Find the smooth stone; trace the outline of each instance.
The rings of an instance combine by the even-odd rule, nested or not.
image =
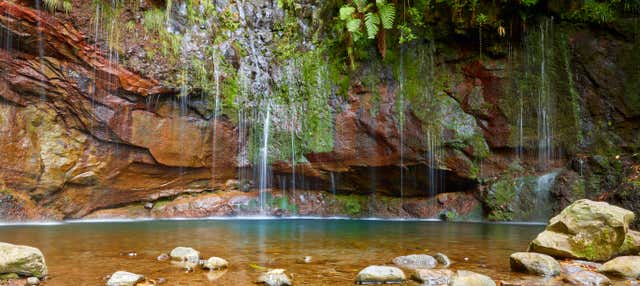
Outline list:
[[[496,283],[488,276],[470,271],[458,270],[456,274],[450,284],[452,286],[496,286]]]
[[[216,257],[211,257],[207,260],[206,260],[202,266],[203,268],[208,269],[214,270],[226,268],[228,267],[228,261],[222,258]]]
[[[158,262],[159,261],[166,261],[170,259],[171,258],[168,254],[164,253],[163,253],[161,254],[157,257]]]
[[[269,286],[288,286],[292,285],[291,279],[289,278],[284,269],[271,269],[266,272],[261,274],[257,280],[257,283],[263,283]]]
[[[359,272],[356,278],[357,282],[362,284],[379,283],[400,283],[406,279],[404,272],[400,269],[396,267],[390,266],[379,266],[373,265],[365,268]]]
[[[566,285],[561,281],[557,281],[554,279],[552,280],[548,278],[544,278],[540,279],[533,279],[511,280],[507,281],[503,280],[499,281],[498,285],[503,286],[557,286],[555,285],[560,286]]]
[[[37,248],[0,242],[0,274],[7,273],[15,273],[21,276],[43,277],[47,275],[47,268],[44,257],[41,251]]]
[[[436,253],[434,256],[434,257],[438,263],[443,264],[441,265],[445,268],[448,268],[451,264],[451,260],[445,254],[441,253]]]
[[[172,259],[197,263],[199,260],[199,255],[200,253],[196,250],[192,248],[188,247],[176,247],[170,252],[170,256]]]
[[[228,270],[226,269],[221,269],[223,270],[211,271],[207,272],[206,275],[208,280],[210,281],[214,281],[218,279],[227,273]]]
[[[563,278],[563,282],[564,281],[572,285],[587,286],[611,285],[609,278],[599,273],[594,272],[585,270],[580,270],[582,271],[578,271],[570,273],[566,273]]]
[[[535,274],[546,276],[556,276],[560,274],[561,270],[561,266],[555,259],[550,256],[544,254],[529,252],[519,252],[513,253],[510,257],[510,266],[513,271],[526,273]]]
[[[616,255],[619,251],[624,250],[623,243],[626,238],[630,223],[634,220],[635,216],[633,212],[604,202],[599,202],[582,199],[575,202],[566,208],[559,214],[551,219],[548,226],[530,243],[529,251],[547,254],[556,257],[584,259],[592,261],[605,261]]]
[[[40,279],[36,277],[31,277],[27,278],[27,284],[30,285],[36,285],[40,284]]]
[[[108,286],[133,286],[140,282],[144,280],[144,277],[141,275],[124,271],[118,271],[114,273],[113,273],[109,279],[106,284]]]
[[[599,272],[616,276],[631,278],[640,278],[640,256],[620,256],[622,257],[617,257],[603,264],[598,270]]]
[[[436,259],[429,255],[423,254],[411,254],[413,255],[401,256],[397,257],[393,259],[393,263],[398,266],[409,269],[427,269],[434,268],[437,264]]]
[[[418,282],[422,283],[422,286],[432,286],[447,285],[450,283],[451,279],[454,275],[453,271],[446,269],[416,269],[412,274],[412,278]]]

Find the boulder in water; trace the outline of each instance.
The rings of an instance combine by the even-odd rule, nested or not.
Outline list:
[[[0,274],[14,273],[23,276],[31,276],[41,278],[47,275],[47,268],[44,257],[41,251],[37,248],[0,242]]]
[[[445,254],[441,253],[437,253],[434,257],[438,263],[442,264],[442,267],[447,268],[451,265],[451,260]]]
[[[398,266],[403,268],[412,269],[429,269],[434,268],[437,264],[437,260],[430,255],[422,254],[411,254],[413,255],[401,256],[397,257],[393,259],[393,263]]]
[[[510,264],[513,271],[535,274],[546,276],[556,276],[560,274],[561,269],[560,265],[553,257],[543,254],[536,253],[530,252],[519,252],[513,253],[510,257]]]
[[[477,273],[471,271],[459,270],[449,285],[454,286],[496,286],[496,283],[489,277],[485,275]]]
[[[584,259],[595,261],[605,261],[616,255],[621,249],[627,235],[629,225],[635,218],[633,212],[603,202],[599,202],[583,199],[575,202],[566,208],[558,215],[552,218],[545,230],[536,237],[529,246],[529,251],[542,253],[557,257]]]
[[[175,247],[170,253],[170,257],[175,260],[177,260],[189,262],[196,262],[196,264],[199,260],[199,252],[192,248],[188,247]]]
[[[396,267],[390,266],[379,266],[373,265],[365,268],[359,272],[356,278],[356,282],[363,284],[374,284],[378,283],[380,284],[384,283],[388,284],[393,283],[400,283],[406,279],[404,272],[400,269]]]
[[[271,269],[266,272],[260,275],[256,283],[262,283],[269,286],[288,286],[292,285],[291,279],[289,278],[284,269]]]
[[[563,278],[563,281],[572,285],[587,286],[611,285],[609,278],[599,273],[583,270],[570,273],[566,273]]]
[[[421,283],[425,286],[448,285],[454,275],[453,271],[446,269],[416,269],[411,277],[415,280]]]
[[[144,277],[141,275],[124,271],[118,271],[114,273],[113,273],[109,279],[106,284],[108,286],[133,286],[140,282],[144,280]]]
[[[214,270],[223,269],[228,267],[228,261],[222,258],[216,257],[211,257],[203,263],[202,267],[206,269]]]
[[[640,277],[640,256],[622,256],[613,259],[603,264],[598,270],[599,272],[616,276],[636,279]]]

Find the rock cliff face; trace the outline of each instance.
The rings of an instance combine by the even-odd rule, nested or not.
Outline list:
[[[84,1],[74,1],[72,13],[38,10],[28,1],[0,2],[0,184],[0,219],[23,220],[78,218],[203,216],[248,214],[252,213],[405,217],[481,218],[483,213],[493,219],[534,219],[518,213],[541,200],[552,202],[556,209],[582,197],[608,199],[638,210],[640,130],[640,74],[635,23],[624,20],[606,27],[544,22],[528,37],[545,41],[524,40],[512,53],[478,56],[475,44],[415,43],[384,60],[361,65],[349,78],[314,62],[317,73],[305,74],[306,62],[282,63],[279,23],[288,16],[275,4],[261,1],[234,4],[218,2],[216,8],[236,20],[217,23],[234,31],[215,30],[213,41],[204,26],[189,24],[185,6],[170,7],[172,35],[143,33],[156,4],[146,1],[136,8],[119,8],[115,21],[127,23],[100,34],[94,11],[107,11],[108,6],[94,7]],[[283,86],[303,86],[308,79],[318,80],[310,89],[319,94],[301,103],[254,95],[263,90],[281,90]],[[151,54],[177,33],[182,35],[182,54],[175,63],[164,53]],[[191,75],[196,64],[209,58],[205,48],[215,44],[223,65],[217,60],[210,66],[202,65],[205,80]],[[318,4],[305,2],[298,17],[301,30],[317,26],[309,18]],[[309,55],[314,47],[302,36],[300,49]],[[555,182],[545,182],[537,177],[553,171]],[[265,118],[270,118],[272,134],[264,138]],[[107,35],[118,34],[123,38],[115,47]],[[269,152],[266,162],[260,162],[261,152]],[[267,197],[258,195],[261,182]]]

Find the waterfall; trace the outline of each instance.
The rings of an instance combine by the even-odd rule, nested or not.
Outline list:
[[[264,118],[262,137],[262,145],[260,149],[259,170],[259,198],[260,210],[261,214],[264,214],[266,207],[266,193],[269,186],[268,182],[270,175],[268,171],[268,151],[270,122],[271,104],[269,99],[266,104],[266,114]]]
[[[404,85],[405,77],[404,70],[404,66],[405,46],[403,45],[400,49],[399,77],[398,81],[399,87],[399,128],[400,144],[399,148],[400,156],[400,196],[402,201],[404,194],[404,173],[405,169],[404,162],[404,126],[405,122],[404,111],[404,92],[405,94]]]
[[[219,64],[216,57],[214,57],[214,66],[213,64],[214,72],[215,94],[213,114],[212,122],[213,126],[212,131],[212,163],[211,167],[212,181],[212,187],[215,182],[215,175],[216,153],[217,133],[217,129],[218,117],[220,114],[220,87],[219,76],[220,78],[219,69]]]
[[[334,172],[330,172],[331,189],[331,191],[335,199],[336,193],[336,188]]]
[[[549,37],[550,21],[546,21],[540,24],[540,40],[539,45],[540,51],[540,73],[537,108],[538,146],[538,159],[539,167],[543,169],[547,168],[553,158],[553,130],[552,126],[553,118],[553,106],[550,82],[548,71],[548,63],[547,50],[553,47],[547,42]]]
[[[550,190],[554,183],[555,179],[559,172],[558,170],[545,174],[537,178],[536,183],[534,189],[535,196],[535,200],[534,209],[531,218],[534,221],[548,221],[549,216],[552,212],[552,206],[551,201]]]

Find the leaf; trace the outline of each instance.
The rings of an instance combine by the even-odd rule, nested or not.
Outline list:
[[[348,31],[353,33],[359,31],[361,23],[361,20],[359,19],[350,19],[346,24],[346,25]]]
[[[379,30],[380,19],[377,14],[370,12],[366,14],[365,15],[365,25],[367,33],[369,39],[374,39]]]
[[[353,0],[354,4],[355,3],[358,10],[358,11],[362,12],[366,11],[367,1],[368,0]]]
[[[376,5],[379,7],[384,6],[386,3],[386,1],[384,0],[376,0]]]
[[[257,270],[262,271],[267,271],[268,269],[267,267],[256,265],[258,264],[249,264],[250,267]]]
[[[355,8],[350,6],[344,6],[340,8],[339,12],[339,16],[341,20],[345,20],[345,21],[351,18],[351,15],[355,12]]]
[[[386,29],[392,29],[395,17],[395,7],[390,3],[378,7],[379,12],[383,28]]]

